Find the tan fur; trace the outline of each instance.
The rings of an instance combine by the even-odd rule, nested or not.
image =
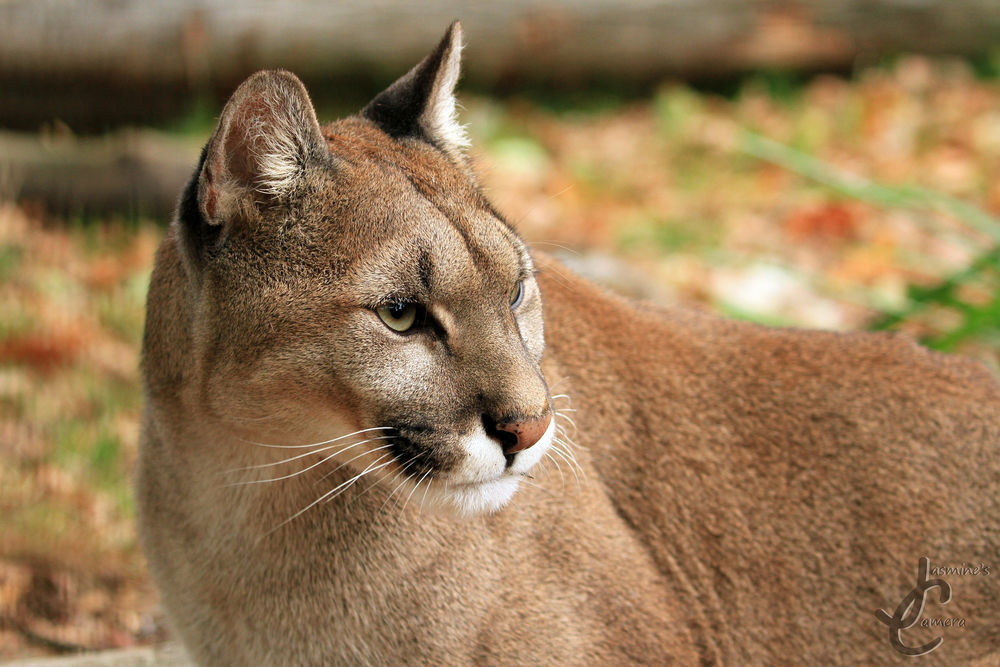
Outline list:
[[[939,565],[986,562],[992,575],[950,578],[954,599],[944,608],[929,600],[924,616],[964,616],[966,628],[903,631],[909,644],[944,634],[943,646],[919,660],[928,664],[960,664],[1000,653],[1000,385],[976,363],[931,353],[898,336],[771,329],[678,310],[661,311],[605,293],[540,253],[531,253],[492,211],[457,153],[417,138],[391,137],[370,120],[355,118],[313,129],[304,89],[287,73],[257,74],[230,101],[199,177],[199,204],[224,202],[200,233],[221,235],[207,250],[176,219],[158,253],[149,295],[143,364],[147,401],[137,484],[143,544],[174,626],[195,660],[210,665],[453,664],[893,664],[903,662],[873,611],[894,608],[914,584],[920,555]],[[535,415],[553,409],[575,448],[562,437],[500,511],[456,517],[445,481],[468,464],[462,440],[483,414]],[[280,449],[253,443],[305,446],[390,420],[424,421],[430,432],[412,436],[433,463],[423,484],[373,441],[325,461],[310,448]],[[419,257],[434,266],[427,307],[446,334],[401,338],[381,324],[371,307],[390,290],[421,291]],[[291,138],[257,162],[234,162],[220,138],[259,121]],[[523,275],[526,300],[512,310],[507,295]],[[281,179],[258,178],[271,161],[281,165]],[[301,511],[339,485],[345,492]],[[290,117],[309,131],[287,132]]]

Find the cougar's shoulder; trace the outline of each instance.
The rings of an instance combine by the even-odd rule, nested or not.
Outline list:
[[[706,388],[706,402],[725,395],[763,397],[786,391],[803,394],[802,401],[838,403],[844,412],[872,409],[905,410],[910,400],[980,407],[989,415],[999,408],[997,377],[980,362],[960,356],[940,353],[922,346],[906,334],[891,332],[842,332],[770,327],[723,318],[694,308],[644,303],[620,296],[586,281],[546,254],[535,251],[539,280],[546,299],[547,342],[554,356],[568,360],[577,373],[590,374],[593,382],[614,381],[629,390],[629,378],[684,377],[688,382],[701,377],[693,396]],[[631,386],[633,402],[641,404],[643,395],[655,396],[656,387],[638,382]],[[705,383],[727,388],[725,392],[712,392]],[[603,360],[599,367],[584,363],[589,358]],[[799,411],[788,409],[788,416]]]

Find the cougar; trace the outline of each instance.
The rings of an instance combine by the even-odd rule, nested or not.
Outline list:
[[[896,664],[914,650],[943,665],[1000,660],[1000,385],[978,362],[931,352],[901,335],[776,329],[627,300],[593,285],[525,243],[476,185],[454,99],[463,38],[456,22],[431,54],[352,117],[321,126],[303,84],[288,71],[260,71],[242,84],[225,106],[158,253],[149,291],[143,350],[144,409],[137,489],[141,540],[170,622],[194,661],[206,665],[349,665]]]

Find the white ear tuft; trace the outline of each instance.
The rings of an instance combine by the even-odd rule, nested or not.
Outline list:
[[[269,113],[248,118],[247,144],[254,153],[258,168],[251,187],[265,194],[277,197],[288,193],[303,173],[309,137],[303,130],[309,127],[302,121],[302,110],[294,107],[296,103],[290,102],[292,108],[287,109],[287,113]],[[288,101],[278,99],[276,92],[272,90],[267,93],[266,107],[275,108]]]

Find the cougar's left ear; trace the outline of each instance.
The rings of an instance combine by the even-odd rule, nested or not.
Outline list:
[[[287,71],[275,70],[256,73],[239,86],[225,106],[216,129],[206,148],[198,185],[198,200],[201,213],[209,224],[223,224],[232,216],[239,200],[248,200],[258,204],[274,201],[291,193],[304,176],[310,164],[319,164],[329,159],[329,153],[306,89],[296,76]]]
[[[462,27],[456,20],[450,27],[436,49],[415,67],[377,96],[363,109],[362,115],[371,120],[393,137],[411,137],[422,138],[452,157],[459,159],[468,142],[464,129],[457,121],[454,90],[460,74],[462,42]]]
[[[224,107],[215,131],[203,151],[198,168],[183,193],[176,218],[180,231],[180,245],[187,269],[196,277],[201,266],[225,231],[254,219],[265,207],[289,201],[308,179],[310,169],[330,167],[332,160],[306,89],[298,78],[288,71],[260,71],[241,84]]]

